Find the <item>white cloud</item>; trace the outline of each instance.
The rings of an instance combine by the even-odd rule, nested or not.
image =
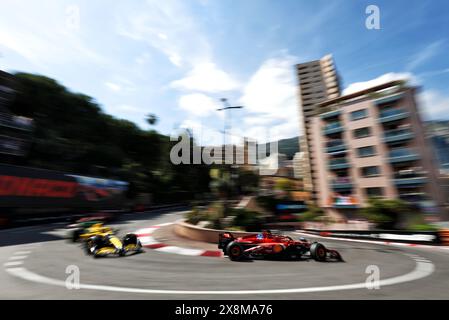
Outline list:
[[[449,97],[434,89],[428,89],[419,94],[417,98],[419,110],[422,112],[424,119],[429,120],[444,119],[448,119],[449,109]],[[372,80],[350,84],[343,92],[344,95],[352,93],[394,80],[408,80],[411,85],[420,85],[421,81],[416,76],[411,73],[387,73]]]
[[[105,84],[107,88],[109,88],[111,90],[117,92],[122,90],[121,86],[115,83],[110,82],[106,82]]]
[[[442,94],[436,90],[430,89],[423,92],[419,95],[419,106],[425,120],[434,120],[449,119],[449,97]]]
[[[218,105],[214,100],[206,95],[199,93],[193,93],[191,94],[184,95],[179,98],[179,107],[184,110],[197,117],[207,117],[212,113],[217,111]]]
[[[297,82],[294,73],[294,66],[297,59],[291,56],[283,55],[284,56],[269,59],[265,61],[253,75],[243,90],[243,94],[239,101],[249,111],[254,115],[246,117],[244,121],[247,126],[246,132],[249,137],[270,141],[279,139],[292,137],[300,134],[298,113],[297,88]]]
[[[183,79],[177,80],[172,82],[171,85],[174,88],[186,90],[193,90],[205,92],[213,92],[211,93],[235,90],[240,86],[237,81],[224,71],[218,68],[214,63],[207,62],[205,63],[201,63],[195,66]]]
[[[387,73],[380,76],[374,79],[362,82],[358,82],[351,84],[345,89],[343,90],[343,94],[345,95],[353,93],[372,87],[385,83],[396,80],[408,80],[412,84],[416,84],[419,82],[416,76],[411,73],[398,73],[390,72],[392,73]]]

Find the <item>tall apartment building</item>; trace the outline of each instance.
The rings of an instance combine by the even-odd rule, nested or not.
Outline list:
[[[300,113],[302,118],[303,136],[300,140],[300,151],[304,153],[303,170],[304,188],[311,192],[312,200],[316,200],[316,188],[314,187],[312,178],[314,169],[311,165],[311,161],[313,163],[311,146],[312,136],[310,124],[311,118],[318,114],[320,108],[319,103],[334,98],[339,97],[341,93],[341,87],[338,75],[331,55],[327,55],[319,60],[304,63],[296,65],[299,84]]]
[[[294,177],[298,179],[303,179],[304,177],[304,152],[296,152],[292,160],[293,167],[294,173]]]
[[[313,118],[310,125],[312,153],[312,179],[316,189],[319,206],[325,208],[326,212],[332,216],[342,218],[351,217],[357,208],[364,207],[370,197],[379,196],[391,199],[401,199],[414,204],[430,213],[444,212],[444,197],[438,181],[437,165],[429,142],[426,138],[423,125],[415,101],[416,88],[408,86],[404,81],[394,81],[358,92],[328,100],[317,105],[317,109],[324,111]]]

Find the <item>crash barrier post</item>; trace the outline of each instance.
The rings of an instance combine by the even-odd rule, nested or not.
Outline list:
[[[443,229],[439,231],[439,235],[440,239],[442,245],[449,245],[449,229]]]

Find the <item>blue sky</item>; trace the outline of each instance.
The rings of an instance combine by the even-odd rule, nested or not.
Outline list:
[[[408,77],[423,88],[419,97],[425,119],[449,119],[449,17],[449,2],[444,0],[388,1],[212,0],[96,1],[74,0],[36,1],[22,0],[2,0],[0,14],[0,69],[39,73],[56,79],[73,91],[93,96],[106,112],[133,121],[143,128],[148,128],[144,121],[145,114],[154,113],[161,119],[155,129],[167,134],[180,127],[191,127],[202,144],[220,143],[224,115],[215,109],[221,106],[220,98],[227,97],[232,105],[244,105],[245,109],[233,111],[232,126],[236,137],[245,135],[260,141],[296,136],[300,132],[294,64],[317,59],[332,52],[345,88],[351,90],[395,78]],[[365,27],[366,7],[372,3],[380,8],[381,30],[369,30]]]

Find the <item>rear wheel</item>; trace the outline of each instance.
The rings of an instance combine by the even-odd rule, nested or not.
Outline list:
[[[324,245],[320,243],[316,242],[312,244],[310,248],[310,252],[311,256],[314,260],[322,262],[326,260],[326,249]]]
[[[242,259],[244,254],[244,251],[241,245],[237,243],[233,242],[232,242],[228,245],[227,250],[227,254],[232,261],[237,261]]]

